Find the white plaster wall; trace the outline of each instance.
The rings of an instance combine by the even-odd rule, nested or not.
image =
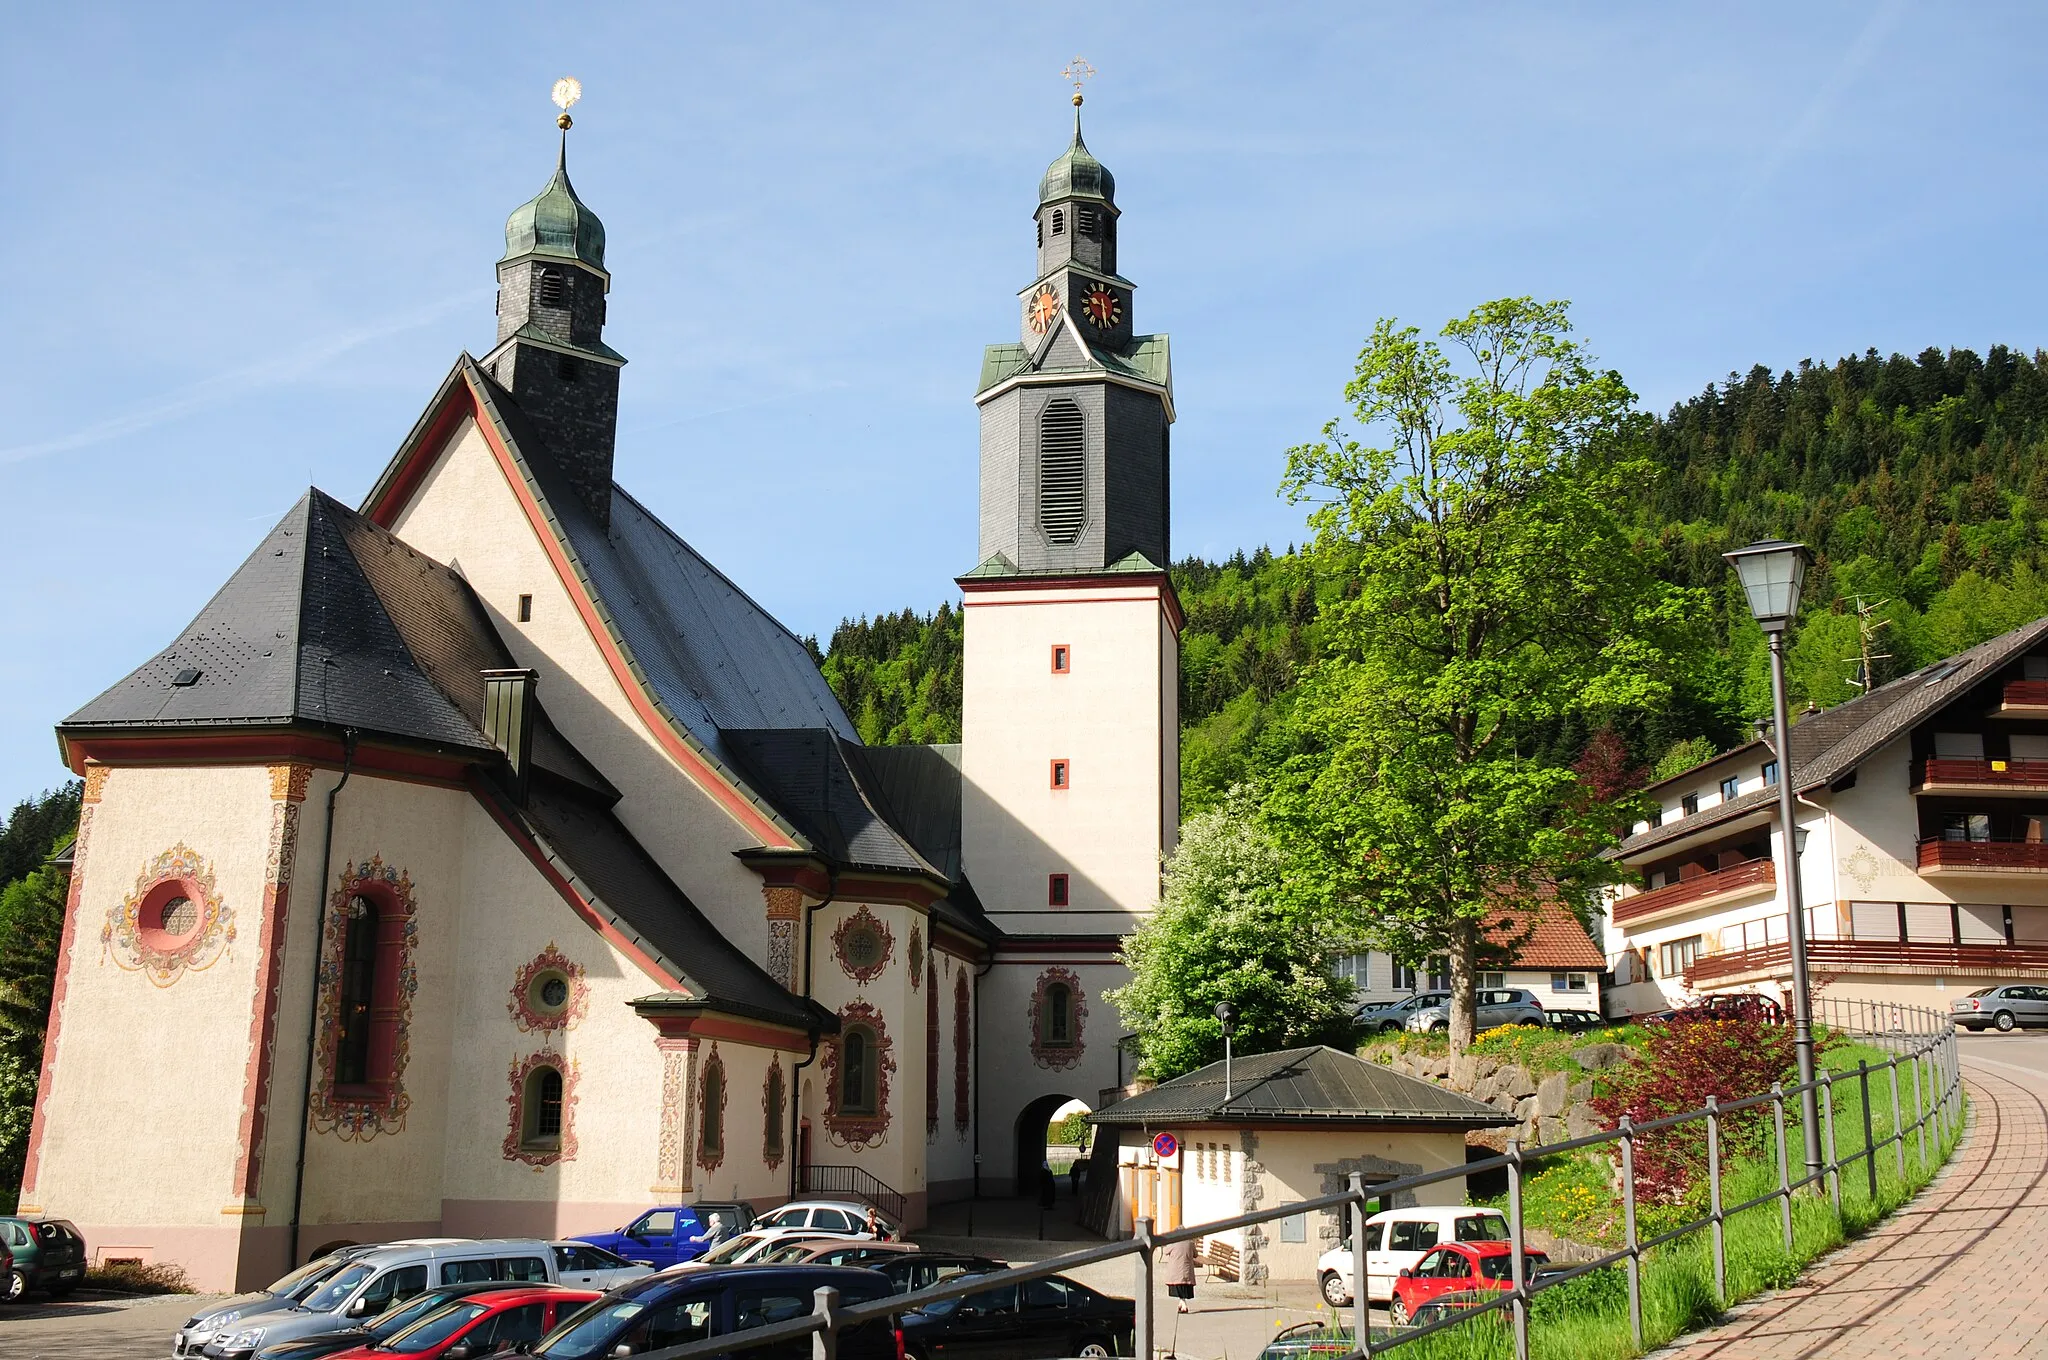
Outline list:
[[[971,1019],[977,965],[942,950],[936,957],[940,1034],[937,1120],[927,1131],[925,1144],[927,1187],[933,1203],[964,1196],[970,1190],[973,1173],[972,1072],[970,1063],[969,1122],[964,1128],[955,1121],[956,1053],[972,1047]],[[959,977],[968,979],[970,1027],[966,1033],[955,1033],[955,991]]]
[[[1128,971],[1119,964],[1087,961],[1050,953],[1001,958],[982,980],[981,1021],[984,1028],[980,1056],[984,1088],[980,1107],[983,1186],[986,1192],[1011,1193],[1017,1166],[1017,1119],[1026,1106],[1043,1096],[1056,1095],[1082,1100],[1092,1110],[1098,1107],[1100,1091],[1118,1084],[1117,1039],[1123,1032],[1116,1007],[1103,997],[1105,991],[1128,980]],[[1082,1024],[1080,1061],[1065,1069],[1049,1067],[1033,1054],[1030,1010],[1039,977],[1050,967],[1062,967],[1075,974],[1088,1012]]]
[[[986,908],[1006,930],[1034,932],[1127,933],[1157,899],[1161,860],[1177,810],[1170,671],[1171,630],[1163,627],[1160,588],[1107,582],[1067,590],[976,591],[966,598],[963,700],[963,861]],[[1046,909],[1048,874],[1070,873],[1070,907]],[[1072,760],[1072,787],[1051,789],[1050,764],[1055,757]],[[1071,673],[1052,674],[1049,657],[1055,643],[1072,647]]]
[[[881,1012],[896,1069],[888,1075],[888,1126],[881,1138],[859,1147],[836,1141],[824,1118],[824,1053],[811,1071],[818,1072],[812,1155],[814,1164],[859,1166],[906,1196],[922,1196],[925,1190],[924,1041],[924,998],[921,986],[912,989],[908,964],[909,937],[914,926],[928,944],[929,922],[923,913],[905,906],[835,901],[817,909],[811,926],[813,951],[812,994],[819,1003],[836,1014],[851,1002],[861,1001]],[[832,940],[840,926],[864,908],[886,928],[892,940],[880,974],[858,983],[842,966]]]

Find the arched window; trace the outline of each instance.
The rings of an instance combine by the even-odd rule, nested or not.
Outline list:
[[[376,993],[380,912],[368,896],[358,895],[349,898],[343,941],[338,1012],[340,1030],[333,1081],[339,1086],[360,1086],[370,1083],[372,1001]]]
[[[865,1024],[847,1027],[841,1038],[840,1085],[839,1113],[843,1115],[872,1115],[877,1113],[875,1036]]]
[[[1048,403],[1040,415],[1040,465],[1039,506],[1041,527],[1051,544],[1072,545],[1079,537],[1085,513],[1085,417],[1076,402],[1061,397]]]
[[[542,1063],[528,1073],[522,1093],[522,1114],[521,1145],[530,1149],[559,1147],[563,1128],[563,1077],[559,1068]]]
[[[764,1103],[765,1128],[763,1150],[764,1158],[771,1166],[779,1162],[784,1155],[785,1143],[784,1126],[787,1118],[785,1078],[779,1060],[771,1064],[765,1080]]]
[[[564,273],[561,269],[550,267],[542,270],[539,285],[539,299],[542,305],[552,307],[561,307],[566,306],[567,281]]]
[[[1065,983],[1051,983],[1045,990],[1041,1009],[1042,1043],[1047,1047],[1070,1047],[1073,1042],[1073,1001],[1071,989]]]
[[[1051,231],[1054,236],[1063,235],[1065,228],[1065,218],[1063,209],[1055,208],[1051,216]]]
[[[725,1078],[721,1062],[707,1065],[702,1085],[702,1150],[706,1157],[715,1157],[723,1153],[723,1116],[725,1104]]]

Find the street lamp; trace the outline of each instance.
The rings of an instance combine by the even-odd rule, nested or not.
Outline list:
[[[1802,1129],[1807,1175],[1816,1178],[1822,1169],[1814,1083],[1815,1077],[1806,934],[1798,858],[1807,835],[1797,827],[1784,657],[1784,634],[1797,609],[1809,553],[1803,544],[1774,540],[1755,543],[1723,555],[1735,567],[1753,615],[1767,637],[1770,659],[1774,722],[1772,744],[1778,765],[1779,873],[1786,886],[1793,995],[1794,1041],[1801,1100]]]
[[[1223,1001],[1216,1004],[1213,1012],[1220,1025],[1226,1046],[1225,1072],[1226,1082],[1225,1102],[1228,1103],[1232,1096],[1232,1043],[1233,1023],[1237,1013],[1233,1004],[1227,1001]]]

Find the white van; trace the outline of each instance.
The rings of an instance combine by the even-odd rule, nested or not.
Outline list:
[[[1369,1217],[1364,1224],[1368,1279],[1367,1298],[1378,1304],[1391,1300],[1397,1277],[1441,1242],[1508,1241],[1510,1228],[1504,1215],[1495,1209],[1458,1206],[1420,1206],[1382,1211]],[[1318,1261],[1319,1286],[1324,1299],[1332,1308],[1351,1305],[1353,1294],[1353,1252],[1348,1244],[1325,1253]]]
[[[207,1360],[246,1360],[260,1347],[356,1327],[434,1286],[499,1281],[509,1285],[557,1283],[559,1273],[552,1245],[535,1238],[397,1243],[360,1251],[290,1309],[265,1313],[217,1332],[202,1350]]]

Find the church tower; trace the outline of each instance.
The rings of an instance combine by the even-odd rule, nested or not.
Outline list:
[[[1165,571],[1169,561],[1169,431],[1174,415],[1167,337],[1134,332],[1134,284],[1118,272],[1116,181],[1082,139],[1078,93],[1072,142],[1041,179],[1034,218],[1037,276],[1019,295],[1021,340],[987,348],[976,400],[980,411],[980,565],[963,579],[966,643],[963,707],[963,859],[983,904],[1007,932],[1104,939],[1127,932],[1157,899],[1161,856],[1172,849],[1178,820],[1178,604]]]
[[[577,196],[566,171],[566,138],[571,119],[565,111],[559,119],[564,137],[555,173],[539,195],[514,211],[506,223],[506,251],[498,264],[497,343],[481,364],[508,391],[545,440],[582,501],[602,526],[609,521],[621,356],[602,341],[610,276],[604,266],[605,234],[601,221]]]

